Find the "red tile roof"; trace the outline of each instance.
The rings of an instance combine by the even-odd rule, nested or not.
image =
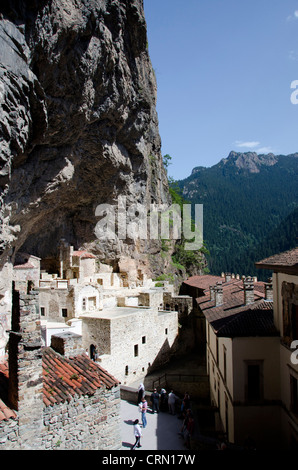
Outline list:
[[[93,395],[98,388],[105,387],[110,389],[119,384],[118,380],[116,379],[98,364],[91,360],[88,356],[84,354],[68,359],[55,352],[50,348],[44,348],[42,365],[43,371],[43,399],[45,406],[56,404],[71,400],[76,395]],[[7,361],[0,364],[0,421],[18,417],[16,413],[6,405],[7,400],[8,378],[8,364]]]
[[[209,288],[204,290],[204,296],[197,298],[196,301],[199,306],[204,313],[209,309],[212,309],[213,315],[216,315],[218,311],[231,309],[231,308],[242,307],[244,302],[244,295],[243,284],[242,280],[233,279],[228,282],[222,282],[223,294],[223,304],[215,308],[215,301],[210,299],[210,292]],[[254,298],[255,302],[264,299],[265,293],[265,284],[262,282],[254,282]]]
[[[279,254],[274,255],[256,263],[256,267],[276,271],[287,272],[295,274],[298,274],[298,247]]]
[[[43,352],[43,386],[44,402],[46,406],[71,400],[74,395],[93,395],[97,389],[105,386],[110,389],[120,383],[99,365],[91,360],[88,356],[84,354],[68,359],[56,353],[50,348],[45,348]]]
[[[18,265],[16,265],[12,268],[15,269],[34,269],[35,267],[34,265],[28,262]]]
[[[184,284],[189,286],[198,288],[202,290],[209,289],[209,286],[211,286],[225,279],[220,276],[206,275],[196,275],[198,276],[193,276],[184,281]]]
[[[257,336],[261,337],[278,336],[278,332],[274,324],[273,315],[273,303],[268,301],[267,305],[261,305],[263,304],[256,305],[251,308],[247,306],[237,313],[231,314],[231,315],[212,322],[212,326],[218,337],[227,337],[231,338],[236,337],[253,337]]]
[[[238,336],[274,336],[278,334],[273,321],[273,303],[264,300],[265,294],[265,283],[258,281],[254,282],[254,303],[247,305],[244,304],[244,294],[243,281],[234,278],[226,283],[224,278],[209,275],[207,276],[194,276],[188,280],[188,285],[202,289],[203,296],[196,298],[197,304],[207,320],[212,326],[215,332],[219,336],[231,337]],[[210,298],[210,287],[216,285],[219,281],[223,290],[223,303],[215,307],[215,301]]]
[[[80,258],[84,259],[88,258],[92,259],[96,259],[96,256],[86,251],[80,250],[78,251],[73,251],[72,256],[80,257]]]

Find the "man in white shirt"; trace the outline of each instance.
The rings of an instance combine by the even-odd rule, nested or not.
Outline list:
[[[137,418],[134,422],[134,435],[136,439],[135,443],[131,448],[131,450],[133,450],[137,447],[139,448],[141,447],[140,442],[140,438],[141,440],[142,433],[141,429],[139,425],[139,421]]]
[[[176,412],[176,403],[177,397],[173,392],[173,390],[172,389],[168,396],[168,405],[170,414],[173,414],[173,416]]]

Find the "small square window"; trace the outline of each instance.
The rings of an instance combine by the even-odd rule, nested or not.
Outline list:
[[[40,307],[40,314],[41,316],[45,316],[45,307]]]
[[[134,356],[137,357],[138,355],[138,345],[134,345]]]
[[[62,308],[62,317],[67,317],[67,308]]]
[[[143,336],[142,339],[142,344],[146,344],[146,336]]]
[[[168,328],[166,328],[165,331],[165,335],[169,334],[168,333]]]

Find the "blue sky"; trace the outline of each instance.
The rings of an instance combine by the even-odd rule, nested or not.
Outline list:
[[[159,129],[162,141],[162,155],[169,154],[172,158],[172,164],[169,168],[169,175],[176,179],[181,179],[190,175],[195,166],[211,166],[226,158],[231,150],[247,152],[286,154],[298,152],[298,105],[291,103],[291,83],[298,78],[298,0],[144,0],[150,57],[156,74],[158,89],[157,109],[159,118]]]

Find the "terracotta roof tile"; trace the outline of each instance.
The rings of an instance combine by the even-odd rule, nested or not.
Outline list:
[[[74,395],[93,395],[97,389],[104,386],[111,388],[119,384],[119,382],[105,370],[90,359],[84,354],[68,359],[56,353],[50,348],[45,348],[43,355],[43,370],[44,392],[44,403],[47,405],[71,400]]]
[[[12,268],[15,269],[34,269],[35,267],[34,265],[28,262],[18,265],[16,265]]]
[[[218,337],[243,337],[260,336],[264,337],[271,336],[278,336],[278,332],[274,324],[273,317],[273,309],[268,308],[264,309],[260,308],[247,308],[241,312],[235,314],[215,321],[211,324]]]
[[[191,287],[195,287],[200,289],[203,290],[207,289],[211,285],[216,284],[216,282],[223,281],[223,278],[219,276],[207,275],[199,275],[197,276],[193,276],[189,278],[185,281],[183,283]]]
[[[289,270],[294,273],[298,273],[298,247],[295,248],[282,253],[271,256],[267,258],[256,263],[257,267],[271,270],[280,269]]]
[[[4,420],[8,420],[12,418],[15,419],[17,416],[16,412],[8,407],[0,398],[0,421]]]
[[[45,406],[48,406],[69,401],[76,395],[93,395],[98,388],[105,387],[109,389],[119,384],[118,380],[116,379],[104,369],[84,354],[68,359],[58,354],[50,348],[44,348],[42,365],[43,371],[43,399]],[[0,421],[18,417],[15,411],[9,408],[7,404],[8,376],[8,362],[0,362]]]
[[[265,300],[265,283],[258,281],[254,282],[254,303],[247,305],[244,304],[244,294],[243,281],[238,279],[232,279],[227,282],[222,278],[218,281],[214,283],[214,276],[195,276],[193,285],[204,287],[203,296],[197,298],[196,301],[198,306],[218,336],[224,336],[228,337],[239,336],[273,336],[278,334],[273,322],[273,303]],[[218,282],[220,282],[223,290],[223,303],[215,307],[215,301],[210,298],[210,287]],[[212,282],[208,285],[211,280]]]
[[[97,257],[88,252],[83,250],[78,250],[80,251],[73,251],[72,256],[81,257],[79,258],[85,259],[87,258],[94,259]]]

